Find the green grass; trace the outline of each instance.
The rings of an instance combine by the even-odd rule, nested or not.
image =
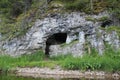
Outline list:
[[[68,57],[64,59],[64,63],[62,63],[62,67],[66,69],[77,70],[86,70],[84,71],[89,70],[101,70],[110,72],[119,71],[120,71],[120,60],[119,62],[120,56],[120,51],[115,52],[114,50],[113,52],[111,48],[111,50],[109,49],[107,50],[106,51],[102,56],[101,56],[96,53],[90,54],[92,55],[86,54],[81,58],[79,57],[76,58],[72,57]]]
[[[88,54],[87,53],[82,56],[84,57],[74,57],[71,55],[62,55],[50,57],[51,58],[47,59],[46,58],[43,52],[41,51],[35,52],[37,53],[27,55],[23,55],[19,57],[16,57],[16,58],[4,55],[5,56],[1,55],[0,58],[0,69],[3,70],[7,70],[18,67],[48,67],[52,69],[59,65],[60,66],[64,69],[75,70],[85,70],[83,71],[90,70],[99,70],[111,72],[115,72],[120,71],[120,60],[119,62],[120,56],[120,51],[116,51],[116,52],[111,49],[106,49],[105,53],[102,56],[98,55],[98,53],[94,51],[94,53]]]
[[[40,66],[40,62],[42,61],[44,57],[43,52],[39,51],[33,54],[25,55],[23,55],[19,57],[14,58],[7,55],[1,55],[0,58],[0,69],[5,69],[3,70],[9,69],[15,67],[22,67],[29,66],[27,67],[31,66],[35,66],[33,65],[38,66]]]
[[[120,63],[119,59],[115,58],[113,58],[106,56],[94,56],[96,57],[90,56],[84,56],[81,58],[66,58],[64,63],[62,65],[65,69],[78,70],[96,70],[111,71],[120,71]]]
[[[83,57],[72,57],[72,55],[61,55],[54,57],[52,57],[52,60],[57,61],[61,62],[60,63],[60,65],[63,69],[76,70],[85,70],[83,71],[90,70],[95,70],[102,71],[115,72],[120,71],[120,60],[119,62],[120,56],[120,51],[115,51],[111,48],[109,47],[108,49],[107,47],[105,53],[101,56],[93,49],[91,54],[86,53],[86,54],[83,55]]]

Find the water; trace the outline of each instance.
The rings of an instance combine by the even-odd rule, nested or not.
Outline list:
[[[47,77],[35,78],[35,76],[33,77],[26,77],[20,76],[13,74],[0,74],[0,80],[117,80],[115,79],[94,79],[86,78],[88,79],[82,78],[65,78],[55,77],[53,78]]]

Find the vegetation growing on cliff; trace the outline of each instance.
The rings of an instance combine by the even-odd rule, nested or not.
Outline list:
[[[74,10],[81,11],[88,13],[99,13],[106,10],[110,10],[115,13],[115,14],[120,16],[119,13],[120,13],[119,8],[120,10],[120,4],[119,3],[120,1],[118,0],[52,0],[55,1],[59,1],[64,3],[62,4],[64,4],[66,9]]]
[[[43,5],[45,2],[44,0],[39,2],[38,0],[11,0],[13,1],[9,0],[3,0],[1,1],[0,2],[0,10],[1,8],[0,15],[0,20],[1,20],[0,24],[1,22],[0,27],[0,33],[6,38],[4,39],[8,39],[8,40],[13,38],[15,37],[19,37],[21,35],[25,34],[26,32],[33,24],[32,24],[36,18],[36,17],[39,18],[39,16],[37,15],[39,15],[41,11],[39,11],[40,7],[43,7]],[[44,11],[44,8],[40,8],[43,9]]]
[[[25,33],[32,25],[31,23],[37,18],[41,18],[42,15],[43,17],[43,13],[49,13],[49,11],[52,11],[51,4],[54,2],[58,2],[63,5],[62,8],[63,10],[78,11],[86,12],[88,14],[97,14],[103,11],[108,10],[109,10],[111,14],[113,14],[116,18],[120,19],[120,7],[119,0],[76,0],[51,0],[53,1],[49,4],[46,4],[45,0],[37,1],[39,0],[11,0],[1,0],[0,3],[1,14],[0,15],[0,32],[1,34],[6,36],[7,39],[11,39],[19,36],[25,34]],[[99,55],[95,52],[92,53],[94,54],[89,55],[87,54],[82,57],[76,58],[73,57],[69,55],[65,56],[63,56],[53,57],[46,61],[45,57],[42,52],[38,52],[34,54],[28,55],[24,55],[20,57],[14,58],[13,58],[9,56],[1,56],[0,54],[0,68],[3,69],[10,69],[14,67],[47,67],[45,66],[53,68],[57,65],[59,65],[64,68],[66,69],[70,69],[77,70],[75,69],[84,70],[99,70],[116,71],[120,71],[119,65],[120,67],[120,60],[119,62],[120,56],[120,51],[116,52],[112,51],[112,49],[108,49],[103,56],[97,56]],[[109,30],[116,30],[119,34],[120,29],[118,28],[109,28]],[[92,21],[96,21],[96,19],[89,17],[85,19]],[[98,20],[99,21],[103,21],[107,19],[107,17],[104,17]],[[66,46],[68,45],[63,44],[62,47]],[[74,43],[70,44],[71,45]]]
[[[0,3],[0,10],[1,8],[0,15],[0,20],[1,18],[0,27],[0,33],[4,35],[7,39],[11,39],[15,37],[17,37],[26,33],[27,30],[33,25],[32,22],[37,18],[41,18],[43,15],[43,13],[47,13],[45,15],[48,13],[53,12],[55,11],[51,9],[53,9],[60,6],[61,5],[56,6],[57,2],[58,3],[62,4],[62,8],[61,11],[63,10],[80,11],[85,12],[89,14],[97,14],[101,12],[106,10],[110,11],[111,14],[117,18],[119,18],[120,20],[120,0],[40,0],[42,1],[36,0],[5,0],[1,0]],[[56,5],[52,6],[50,6],[54,3]]]

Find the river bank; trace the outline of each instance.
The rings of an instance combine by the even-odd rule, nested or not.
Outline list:
[[[48,78],[82,78],[97,79],[107,79],[105,78],[109,79],[107,78],[111,79],[115,79],[119,80],[120,78],[120,73],[110,73],[102,71],[87,71],[73,70],[64,70],[58,67],[55,68],[57,69],[52,69],[45,67],[47,68],[41,68],[36,67],[32,68],[17,68],[15,69],[15,73],[17,76],[32,77],[37,78],[41,77]]]
[[[98,55],[99,54],[94,52],[90,55],[86,54],[81,57],[74,57],[70,55],[61,55],[53,57],[45,57],[44,53],[40,51],[37,52],[33,54],[28,55],[24,55],[17,57],[13,57],[6,55],[1,55],[0,58],[0,67],[1,71],[7,71],[14,72],[15,70],[15,74],[19,76],[25,76],[40,77],[44,76],[55,77],[72,77],[70,78],[79,77],[77,78],[81,77],[98,78],[104,78],[108,77],[118,79],[120,79],[120,52],[114,53],[116,52],[110,52],[110,50],[107,52],[102,56]]]

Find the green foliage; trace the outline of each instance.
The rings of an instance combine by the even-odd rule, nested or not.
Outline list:
[[[119,65],[120,67],[120,60],[119,62],[120,55],[119,57],[120,53],[120,52],[115,53],[114,51],[111,56],[106,53],[105,54],[104,56],[100,56],[98,55],[94,56],[90,55],[85,55],[81,58],[77,58],[71,57],[69,59],[69,57],[65,59],[63,64],[62,65],[65,69],[80,70],[97,70],[112,71],[119,71],[120,70]],[[109,53],[110,55],[110,50]]]
[[[0,59],[0,67],[2,70],[6,70],[17,67],[45,67],[54,68],[58,65],[65,69],[74,70],[100,70],[107,71],[111,72],[120,71],[120,60],[119,62],[120,56],[120,51],[115,51],[111,48],[113,47],[108,47],[105,52],[102,56],[98,55],[98,53],[93,49],[91,54],[87,54],[87,53],[85,54],[81,57],[74,57],[71,55],[62,55],[50,57],[48,60],[46,60],[43,52],[39,51],[33,54],[25,55],[20,56],[22,57],[18,57],[14,58],[9,56],[2,56],[1,54]]]
[[[93,6],[92,4],[91,6],[91,1],[90,3],[91,0],[52,0],[54,1],[58,1],[63,2],[64,5],[66,9],[71,10],[83,11],[83,12],[91,14],[89,13],[92,13],[97,14],[101,12],[106,10],[111,11],[111,13],[117,16],[118,17],[120,17],[120,3],[119,5],[120,1],[118,0],[103,0],[105,1],[101,0],[93,0],[92,1]],[[93,7],[93,9],[90,8]]]
[[[107,0],[108,4],[109,4],[108,7],[109,10],[115,17],[120,19],[120,0]]]
[[[109,33],[111,33],[113,31],[117,32],[118,36],[120,36],[120,27],[118,26],[110,26],[106,28],[100,28],[102,29]]]
[[[114,51],[110,48],[106,48],[106,50],[103,56],[99,56],[96,51],[92,51],[92,53],[88,55],[88,54],[83,55],[83,57],[78,57],[76,58],[71,55],[60,55],[56,57],[52,57],[49,61],[44,61],[44,53],[42,52],[38,52],[34,54],[26,55],[20,56],[22,57],[13,58],[9,56],[0,56],[0,68],[5,70],[8,69],[15,67],[34,67],[36,66],[41,67],[45,67],[45,66],[49,67],[53,67],[59,64],[61,66],[66,69],[70,69],[77,70],[77,69],[82,70],[99,70],[116,71],[120,71],[120,60],[119,62],[120,56],[120,51]],[[38,1],[36,0],[31,4],[31,10],[28,9],[25,13],[25,7],[24,0],[1,0],[0,3],[0,9],[1,9],[0,13],[2,13],[2,18],[0,14],[0,19],[1,17],[2,21],[0,24],[0,33],[3,33],[1,34],[6,35],[6,38],[10,39],[16,37],[25,33],[31,25],[30,23],[33,21],[28,21],[34,18],[39,18],[40,16],[38,9],[39,7],[43,6],[43,3],[38,3]],[[102,2],[100,1],[95,0],[95,2],[93,2],[93,13],[98,13],[104,10],[103,7],[104,8],[108,8],[113,14],[119,17],[120,15],[120,7],[119,0],[106,0]],[[64,7],[69,10],[83,11],[89,13],[91,12],[89,0],[56,0],[54,1],[59,1],[64,4]],[[108,19],[108,17],[104,16],[103,18],[97,19],[90,17],[86,17],[86,20],[93,21],[104,21]],[[107,31],[116,31],[120,36],[120,31],[119,27],[115,27],[114,26],[107,28]],[[68,44],[62,44],[61,47],[68,46],[72,46],[72,44],[75,44],[79,41],[75,41]],[[102,6],[103,8],[101,8]]]
[[[2,13],[8,16],[18,17],[16,16],[18,16],[29,8],[32,3],[32,0],[2,0],[0,1],[0,5],[1,13]]]
[[[82,11],[85,9],[88,3],[88,0],[76,0],[73,2],[67,2],[65,5],[66,8],[69,9]]]
[[[109,19],[108,16],[104,16],[100,18],[99,17],[98,21],[102,21],[103,22],[108,20]]]
[[[0,25],[0,33],[5,36],[3,37],[8,40],[13,39],[11,38],[17,37],[21,35],[25,34],[26,30],[30,27],[31,27],[31,24],[28,25],[28,22],[25,21],[26,16],[22,16],[20,20],[19,18],[19,21],[17,21],[13,19],[11,19],[11,20],[3,17],[2,20],[1,24]]]
[[[61,2],[65,5],[64,6],[67,10],[80,11],[84,11],[88,5],[89,4],[89,0],[56,0]]]
[[[43,60],[44,56],[43,52],[40,51],[36,52],[37,53],[27,55],[23,55],[19,57],[14,58],[6,55],[0,55],[0,69],[5,70],[15,67],[19,67],[32,66],[41,66],[40,62]]]
[[[45,13],[47,14],[51,13],[49,11],[53,12],[55,12],[51,10],[47,10],[50,7],[46,7],[47,9],[45,9],[44,5],[45,6],[49,6],[49,4],[47,5],[45,4],[45,0],[40,1],[36,0],[1,0],[0,3],[0,17],[2,22],[0,24],[0,34],[1,32],[4,36],[5,34],[5,38],[10,39],[20,36],[25,34],[26,32],[32,25],[31,23],[37,18],[41,18],[41,13],[48,11],[48,12]],[[91,0],[52,0],[53,2],[55,1],[61,3],[59,4],[63,4],[63,7],[61,8],[74,11],[82,11],[88,13],[97,13],[101,12],[105,10],[109,10],[112,14],[119,18],[120,14],[120,7],[119,0],[104,0],[106,1],[100,0],[102,1],[97,0],[93,0],[93,10],[90,9],[91,6],[90,1]],[[96,20],[97,19],[90,18],[92,17],[87,17],[86,20],[95,22]],[[99,19],[98,20],[99,21],[103,21],[107,19],[107,17],[103,17]],[[60,10],[61,12],[63,11],[61,10]]]
[[[17,3],[21,3],[21,5],[24,5],[23,10],[19,5],[16,7],[14,7],[18,10],[16,11],[20,11],[20,13],[15,11],[13,11],[12,10],[8,11],[5,12],[1,10],[0,19],[1,17],[0,32],[4,37],[4,39],[8,39],[9,40],[14,38],[15,37],[20,37],[20,36],[25,34],[29,28],[33,25],[33,20],[34,22],[35,18],[39,18],[40,14],[39,13],[41,12],[37,12],[38,6],[39,8],[41,4],[42,5],[44,3],[40,4],[40,2],[39,2],[35,0],[35,1],[31,3],[29,2],[29,4],[26,4],[26,1],[31,1],[33,0],[21,0],[17,1],[19,0],[14,0],[12,1],[8,0],[8,1],[6,0],[6,1],[6,3],[10,3],[11,4],[9,8],[9,6],[7,6],[4,8],[5,7],[0,7],[0,9],[4,9],[7,10],[8,8],[13,9],[12,6],[13,8],[12,4],[13,6],[12,2],[16,4]],[[1,1],[1,4],[5,4],[4,1],[5,2],[4,0],[2,3]],[[30,6],[31,8],[29,11]],[[11,11],[13,12],[12,13],[11,15]],[[31,5],[31,6],[29,5],[30,3]],[[37,15],[38,13],[39,15],[39,16]],[[21,10],[18,9],[20,8]],[[29,9],[24,9],[27,8]],[[39,3],[39,6],[38,5]]]
[[[50,57],[50,59],[56,61],[60,61],[65,59],[69,57],[70,58],[73,56],[71,54],[67,54],[65,55],[59,55]]]
[[[90,16],[87,16],[85,19],[88,21],[96,22],[99,21],[103,22],[109,20],[109,17],[108,16],[104,16],[97,19],[98,18],[94,18]]]
[[[96,20],[96,19],[90,16],[89,16],[85,18],[88,22],[89,21],[95,22]]]
[[[94,49],[90,52],[92,52],[91,54],[87,54],[87,53],[81,57],[74,57],[71,55],[60,55],[56,57],[55,56],[50,59],[53,60],[61,62],[58,64],[61,65],[64,69],[75,70],[86,70],[84,71],[89,70],[101,70],[110,72],[114,71],[112,72],[116,71],[120,71],[119,65],[120,67],[120,60],[119,62],[120,56],[120,51],[115,51],[111,48],[113,47],[108,46],[108,48],[106,48],[105,52],[101,57]]]

